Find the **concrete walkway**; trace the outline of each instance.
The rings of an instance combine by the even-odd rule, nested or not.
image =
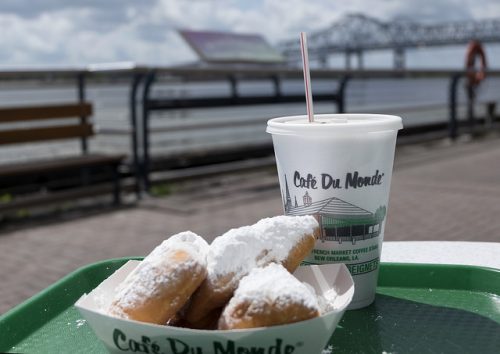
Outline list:
[[[108,258],[145,255],[165,238],[177,232],[189,229],[210,240],[230,228],[252,223],[261,218],[283,213],[275,171],[269,170],[251,174],[226,176],[218,181],[204,180],[184,187],[184,191],[162,198],[150,198],[141,202],[138,206],[109,211],[66,220],[18,228],[10,231],[0,231],[0,249],[2,257],[0,269],[0,314],[46,287],[66,274],[85,264]],[[466,143],[440,144],[432,147],[420,145],[398,147],[385,238],[392,241],[423,240],[500,241],[500,137],[491,137],[484,140]]]

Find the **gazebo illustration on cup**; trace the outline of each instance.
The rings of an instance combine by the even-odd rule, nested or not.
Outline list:
[[[285,215],[313,215],[318,221],[320,225],[320,234],[319,239],[323,241],[334,241],[340,243],[348,241],[355,245],[357,241],[369,239],[380,236],[383,221],[386,215],[386,206],[381,206],[373,213],[341,199],[334,197],[319,201],[314,202],[306,190],[303,199],[303,205],[298,205],[296,196],[294,205],[292,203],[287,184],[286,187],[286,194],[284,203]]]

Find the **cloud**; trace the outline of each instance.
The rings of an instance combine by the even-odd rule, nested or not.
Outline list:
[[[28,0],[2,0],[0,3],[0,13],[16,15],[20,17],[32,19],[47,13],[53,12],[57,12],[61,10],[91,10],[98,14],[105,14],[107,18],[113,21],[121,19],[124,12],[130,9],[141,9],[150,8],[157,0],[104,0],[74,0],[70,1],[64,0],[38,0],[34,1]]]
[[[474,18],[471,8],[478,6],[479,5],[471,6],[472,2],[467,0],[443,0],[439,1],[433,0],[421,0],[419,1],[415,1],[405,2],[405,6],[393,9],[393,12],[390,14],[392,18],[408,18],[418,22],[434,22],[451,21],[470,20]],[[476,4],[481,2],[478,1]]]
[[[0,65],[83,65],[94,62],[131,60],[141,63],[165,64],[190,58],[194,60],[194,56],[172,29],[171,24],[155,14],[156,2],[153,7],[147,8],[126,7],[114,12],[112,7],[88,7],[66,6],[49,11],[31,11],[28,16],[10,13],[0,13],[0,28],[5,29],[0,36],[0,47],[8,49],[2,53]],[[172,50],[172,45],[185,47],[179,50]],[[58,1],[50,1],[52,5]]]
[[[83,65],[96,62],[129,60],[144,64],[169,64],[195,60],[196,56],[177,34],[175,29],[186,28],[258,33],[262,34],[274,44],[282,40],[293,38],[301,31],[311,32],[325,28],[348,13],[362,12],[384,20],[404,17],[423,21],[472,19],[500,13],[500,4],[495,0],[484,0],[475,2],[471,0],[415,0],[409,1],[389,0],[374,2],[367,0],[352,0],[348,2],[335,2],[328,0],[255,0],[248,2],[235,0],[79,0],[1,0],[0,5],[0,45],[3,49],[0,55],[0,65]]]

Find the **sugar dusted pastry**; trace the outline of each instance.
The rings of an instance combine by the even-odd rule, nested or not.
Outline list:
[[[194,328],[205,328],[205,324],[210,321],[205,318],[211,316],[226,305],[232,296],[239,283],[240,279],[256,267],[263,267],[272,262],[281,263],[288,271],[293,272],[314,247],[316,233],[319,225],[313,216],[278,216],[276,217],[263,219],[251,226],[246,226],[230,230],[213,241],[207,254],[207,265],[208,273],[207,277],[193,296],[185,316],[186,321]]]
[[[110,306],[109,313],[114,316],[145,322],[160,324],[167,324],[186,303],[190,297],[203,281],[207,275],[206,264],[206,256],[208,249],[208,244],[200,236],[188,231],[172,236],[157,247],[131,272],[120,286]]]
[[[274,263],[262,268],[255,268],[246,276],[241,279],[238,287],[219,319],[218,328],[223,330],[252,328],[270,326],[292,323],[309,319],[319,316],[320,312],[318,300],[314,290],[299,281],[282,266]]]

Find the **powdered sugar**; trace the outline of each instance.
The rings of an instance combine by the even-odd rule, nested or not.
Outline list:
[[[102,294],[96,295],[94,293],[93,298],[95,302],[98,306],[100,312],[105,313],[106,313],[113,299],[111,297],[105,296],[105,295],[101,293]]]
[[[234,307],[243,302],[247,302],[252,303],[252,308],[259,308],[259,303],[269,302],[278,307],[284,308],[290,304],[299,304],[312,310],[320,311],[318,300],[314,290],[298,280],[285,269],[282,265],[272,263],[263,268],[255,268],[246,276],[241,279],[238,287],[224,312],[229,314],[234,312]]]
[[[122,284],[118,287],[114,302],[121,308],[129,308],[143,302],[152,297],[156,297],[161,290],[168,285],[175,286],[182,281],[180,275],[196,266],[206,267],[206,256],[209,246],[201,237],[189,231],[175,235],[164,241],[151,252],[127,277]],[[179,251],[185,251],[189,256],[187,260],[179,263],[169,272],[165,272],[165,260],[171,259]],[[123,317],[127,317],[125,313],[118,312],[116,307],[112,306],[111,310],[113,314]]]
[[[167,245],[171,245],[175,243],[188,243],[192,245],[196,250],[201,257],[205,260],[209,247],[208,243],[201,237],[194,233],[190,231],[186,231],[173,235],[162,243],[167,243]]]
[[[331,311],[336,310],[335,301],[335,300],[338,296],[338,295],[334,288],[332,288],[327,291],[318,297],[318,299],[321,311],[321,315]]]
[[[272,261],[279,262],[286,259],[290,251],[305,235],[313,233],[318,224],[315,218],[311,216],[278,216],[271,218],[265,218],[253,225],[232,229],[214,240],[210,247],[207,258],[208,278],[214,280],[220,276],[232,273],[240,277],[245,275],[254,268],[265,265]]]
[[[335,301],[338,296],[337,292],[334,288],[330,288],[325,291],[320,287],[317,292],[312,285],[308,283],[303,281],[302,283],[309,289],[311,293],[316,294],[320,310],[321,315],[325,314],[329,312],[337,309]],[[317,273],[316,274],[317,277]]]

